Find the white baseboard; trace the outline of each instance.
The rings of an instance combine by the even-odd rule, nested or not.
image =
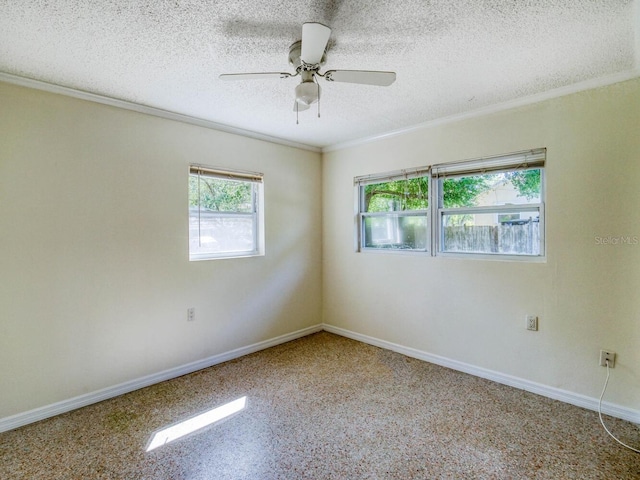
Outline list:
[[[277,337],[206,358],[201,360],[153,374],[110,387],[0,419],[0,432],[11,430],[41,420],[130,392],[142,388],[203,369],[324,330],[339,335],[415,358],[537,394],[594,411],[598,410],[598,399],[541,384],[479,367],[365,335],[327,324],[320,324]],[[640,412],[608,402],[603,402],[602,413],[640,425]]]
[[[187,374],[268,348],[318,332],[322,330],[322,325],[319,324],[287,334],[236,349],[187,364],[99,390],[11,416],[0,419],[0,432],[7,431],[41,420],[114,397],[131,392],[135,390]]]
[[[541,384],[527,380],[454,360],[365,335],[323,323],[323,330],[375,346],[396,352],[414,358],[456,370],[540,395],[594,411],[598,411],[598,399]],[[628,408],[607,402],[602,403],[602,413],[635,423],[640,425],[640,411]]]

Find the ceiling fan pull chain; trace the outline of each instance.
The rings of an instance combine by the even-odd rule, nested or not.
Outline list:
[[[316,82],[318,92],[318,96],[317,111],[318,118],[320,118],[320,87],[318,83]]]
[[[295,102],[296,108],[296,125],[300,124],[299,123],[298,110],[298,105],[299,105],[297,101]]]

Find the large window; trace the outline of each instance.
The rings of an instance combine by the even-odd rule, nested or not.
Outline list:
[[[357,197],[357,247],[359,251],[431,251],[432,255],[455,255],[496,256],[502,258],[539,258],[545,255],[544,232],[544,169],[546,149],[538,149],[518,153],[366,176],[355,177]]]
[[[261,224],[262,202],[262,174],[217,169],[200,166],[191,166],[189,174],[189,256],[191,260],[259,255],[263,253],[263,229]]]
[[[428,169],[413,169],[409,171],[394,172],[380,176],[369,176],[355,178],[358,194],[359,250],[375,250],[379,249],[396,250],[427,251],[429,242],[428,218],[429,214],[429,182]]]
[[[442,254],[472,254],[524,256],[535,257],[544,255],[544,171],[545,149],[522,153],[481,159],[473,161],[433,166],[432,173],[437,199],[437,251]]]

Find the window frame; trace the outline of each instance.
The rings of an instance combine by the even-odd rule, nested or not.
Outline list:
[[[432,179],[431,190],[436,198],[431,203],[433,211],[432,215],[435,220],[432,225],[432,243],[435,247],[433,251],[435,256],[465,258],[508,260],[530,262],[546,262],[546,243],[545,198],[546,182],[545,175],[546,147],[525,151],[458,162],[434,165],[432,169]],[[443,217],[448,214],[478,214],[519,212],[534,211],[538,212],[539,224],[539,254],[535,255],[492,252],[456,252],[444,251],[444,238]],[[491,173],[501,173],[531,170],[539,169],[541,177],[540,186],[540,201],[535,203],[512,204],[483,206],[459,207],[443,207],[443,201],[442,182],[447,178],[458,178]]]
[[[375,174],[354,177],[354,231],[354,251],[361,253],[379,253],[429,255],[435,257],[449,257],[526,262],[546,262],[546,219],[545,215],[546,195],[546,148],[539,148],[507,154],[498,155],[457,162],[452,162]],[[443,250],[443,235],[442,218],[448,214],[460,214],[525,212],[538,211],[539,233],[539,255],[524,254],[480,252],[448,252]],[[481,206],[471,207],[443,207],[442,181],[446,178],[461,177],[493,173],[540,169],[540,202],[530,203]],[[426,245],[424,249],[404,249],[365,247],[365,219],[375,217],[401,217],[426,216],[427,228]],[[428,210],[420,210],[379,212],[364,212],[365,202],[364,190],[367,185],[414,178],[428,177]]]
[[[216,217],[248,217],[252,219],[252,248],[248,250],[213,252],[191,252],[191,213],[189,210],[188,227],[188,237],[189,245],[188,249],[189,261],[197,261],[236,258],[263,256],[265,251],[264,246],[264,193],[263,189],[264,175],[260,173],[226,168],[214,167],[198,164],[189,164],[188,179],[195,175],[222,180],[245,182],[251,184],[251,212],[215,212]],[[198,201],[198,227],[200,233],[200,220],[201,208],[200,201]],[[191,196],[188,191],[188,203],[190,211]],[[197,194],[200,195],[200,187]],[[198,238],[202,235],[198,233]]]
[[[431,251],[431,199],[430,195],[431,187],[430,166],[405,169],[377,174],[354,177],[356,214],[356,251],[360,252],[426,253]],[[429,206],[425,209],[415,210],[405,210],[382,212],[365,212],[365,190],[368,185],[404,180],[409,180],[415,178],[426,178],[428,186],[427,198]],[[414,248],[408,249],[402,249],[370,247],[366,247],[365,228],[365,218],[406,218],[408,217],[425,217],[426,224],[425,248],[421,249]]]

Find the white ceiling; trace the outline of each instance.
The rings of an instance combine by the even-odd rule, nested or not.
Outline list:
[[[382,1],[370,0],[245,0],[225,1],[183,0],[0,0],[0,72],[149,106],[314,147],[334,146],[560,89],[640,75],[640,0],[485,0],[469,1],[435,0]],[[333,28],[324,69],[390,70],[397,72],[397,80],[390,88],[322,81],[321,118],[317,118],[315,107],[300,113],[298,126],[293,108],[294,89],[300,78],[222,82],[218,78],[219,73],[293,71],[287,61],[290,44],[300,39],[302,22],[317,21]]]

